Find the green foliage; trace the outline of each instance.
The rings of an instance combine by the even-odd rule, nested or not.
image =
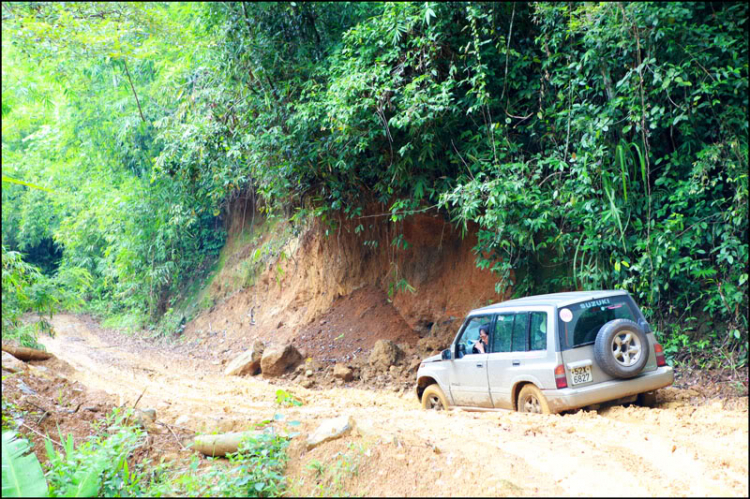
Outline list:
[[[142,496],[146,484],[142,483],[146,463],[141,463],[130,469],[128,458],[137,447],[143,445],[145,434],[138,428],[127,424],[131,411],[122,412],[115,410],[106,420],[99,433],[76,447],[73,436],[69,434],[67,438],[59,437],[65,449],[56,449],[48,438],[45,442],[47,456],[49,460],[47,476],[49,485],[50,495],[54,497],[89,497],[94,496],[121,497]]]
[[[26,411],[22,411],[18,405],[8,400],[3,395],[2,400],[2,431],[9,430],[13,430],[17,428]],[[2,376],[3,383],[4,381],[12,376]]]
[[[747,273],[732,262],[747,261],[747,218],[743,211],[747,198],[747,41],[741,26],[748,13],[744,5],[672,4],[506,4],[424,4],[364,5],[341,16],[349,25],[340,32],[340,44],[331,43],[342,24],[315,26],[330,38],[320,38],[323,58],[310,56],[317,43],[304,11],[288,10],[269,20],[267,6],[212,8],[209,16],[228,38],[219,62],[233,78],[223,89],[206,82],[204,120],[219,113],[232,133],[213,128],[211,139],[235,157],[248,159],[248,166],[214,156],[204,159],[204,180],[222,179],[222,185],[241,185],[241,173],[266,202],[309,194],[315,202],[314,214],[329,223],[338,211],[374,201],[391,205],[393,223],[427,203],[438,203],[465,229],[470,221],[478,224],[477,265],[497,272],[500,293],[511,287],[520,296],[564,289],[627,288],[657,323],[679,320],[684,311],[701,311],[746,334]],[[314,19],[328,19],[329,4],[316,4]],[[257,49],[249,52],[238,50],[247,44]]]
[[[366,450],[364,444],[357,444],[351,443],[347,452],[339,452],[332,456],[330,465],[315,459],[311,460],[306,467],[308,470],[312,471],[312,477],[316,484],[317,496],[322,497],[339,497],[352,495],[346,491],[345,482],[352,477],[358,476],[361,463]]]
[[[220,474],[216,490],[221,491],[221,495],[230,497],[237,496],[276,497],[283,493],[285,488],[285,478],[283,474],[287,460],[286,450],[289,441],[285,438],[271,433],[264,432],[253,438],[247,438],[241,442],[238,452],[227,456],[232,467],[231,471]]]
[[[37,348],[41,347],[36,340],[39,332],[53,333],[48,321],[60,307],[75,309],[81,303],[76,293],[87,286],[91,278],[84,269],[74,269],[62,270],[52,277],[45,276],[36,267],[25,262],[19,252],[9,251],[2,245],[2,293],[3,297],[2,318],[2,339],[17,339],[21,345]],[[39,320],[25,324],[19,319],[24,312],[34,312],[39,314]]]
[[[304,404],[288,392],[282,389],[277,389],[276,394],[276,405],[283,407],[296,407],[301,406]]]
[[[191,56],[199,57],[204,45],[192,37],[194,30],[184,28],[195,20],[195,6],[88,3],[75,4],[12,4],[4,11],[3,36],[3,111],[3,173],[23,182],[47,185],[54,195],[13,184],[3,185],[3,243],[33,258],[43,242],[53,240],[64,249],[60,269],[85,269],[93,278],[92,286],[78,290],[90,309],[111,314],[133,309],[155,317],[166,311],[169,294],[176,292],[183,277],[203,271],[203,262],[216,256],[225,238],[210,207],[192,202],[191,192],[182,192],[169,182],[150,178],[153,162],[162,147],[157,144],[153,122],[174,111],[173,98],[182,90],[180,77],[191,65]]]
[[[28,441],[17,437],[16,433],[9,431],[3,431],[2,436],[2,497],[47,497],[48,493],[47,486],[42,469],[36,456],[29,452],[31,447]]]
[[[718,340],[746,353],[748,322],[748,235],[747,5],[742,3],[307,3],[111,4],[85,2],[77,4],[8,4],[3,24],[3,174],[24,182],[47,186],[55,195],[7,182],[3,191],[3,244],[37,262],[53,241],[62,248],[61,269],[86,269],[94,281],[83,297],[91,307],[109,313],[133,312],[154,319],[171,309],[183,283],[205,274],[226,238],[220,227],[230,202],[243,195],[265,214],[279,210],[299,221],[312,214],[333,234],[344,217],[356,219],[371,205],[390,213],[377,223],[397,224],[410,214],[436,208],[465,230],[477,230],[476,264],[497,274],[497,291],[523,295],[574,289],[623,288],[631,291],[662,335],[672,335],[670,325],[695,316],[721,330]],[[241,286],[254,283],[255,263],[244,269]],[[410,289],[395,273],[389,291]],[[397,232],[390,253],[408,248]]]
[[[515,162],[500,164],[458,181],[457,188],[443,194],[441,203],[452,210],[458,222],[479,222],[478,265],[495,269],[509,281],[514,272],[516,294],[572,289],[626,288],[635,295],[653,320],[668,321],[701,311],[747,333],[747,271],[734,262],[747,261],[747,139],[746,103],[747,65],[738,62],[747,55],[747,41],[734,19],[746,19],[746,8],[734,3],[710,14],[711,23],[704,23],[706,4],[637,4],[536,5],[531,17],[539,27],[535,39],[544,73],[540,85],[529,81],[539,93],[540,113],[525,124],[526,137]],[[727,36],[697,53],[690,49],[714,34],[720,25]],[[715,107],[721,102],[726,111],[719,120]],[[563,269],[550,275],[543,266]]]
[[[85,442],[76,445],[71,434],[66,437],[60,434],[61,448],[49,438],[44,442],[48,459],[46,477],[35,454],[25,454],[30,448],[28,441],[16,438],[15,432],[3,432],[2,459],[3,497],[35,496],[68,497],[120,497],[159,496],[274,497],[282,495],[285,490],[284,470],[287,460],[288,437],[279,435],[270,429],[241,442],[238,452],[228,455],[226,460],[210,459],[215,462],[207,469],[199,470],[200,460],[194,455],[187,469],[171,470],[167,464],[154,465],[148,459],[135,463],[131,459],[134,451],[145,444],[145,432],[132,424],[132,410],[122,411],[117,409],[100,424],[94,427],[95,434]]]
[[[289,443],[287,438],[273,433],[263,432],[252,438],[242,439],[238,452],[227,455],[225,459],[209,458],[211,465],[207,468],[199,469],[200,461],[194,454],[189,465],[177,473],[166,473],[157,481],[153,482],[144,495],[157,496],[255,497],[279,497],[285,492],[286,482],[283,474],[287,460],[286,449]]]

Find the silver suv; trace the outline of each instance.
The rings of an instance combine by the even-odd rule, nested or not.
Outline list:
[[[634,401],[639,397],[644,404],[654,403],[654,390],[673,384],[674,370],[666,364],[662,348],[656,341],[649,325],[627,291],[572,292],[533,296],[492,305],[470,312],[449,349],[422,361],[417,373],[417,394],[424,409],[446,409],[452,406],[505,409],[548,414],[615,400]],[[480,329],[484,329],[489,337],[486,354],[479,349]]]

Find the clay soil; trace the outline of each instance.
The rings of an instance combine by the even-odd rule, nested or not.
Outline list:
[[[345,297],[338,298],[331,307],[320,319],[302,328],[295,341],[296,345],[306,351],[309,355],[323,362],[347,362],[353,360],[358,356],[362,357],[371,350],[376,341],[383,339],[390,340],[398,344],[414,346],[419,338],[416,332],[412,330],[387,299],[387,295],[378,289],[372,288],[362,288]]]
[[[32,448],[41,462],[45,463],[49,460],[45,450],[45,436],[49,437],[58,452],[63,448],[61,441],[72,435],[76,448],[90,438],[102,433],[111,422],[112,413],[118,406],[118,396],[103,390],[91,389],[75,379],[76,370],[63,360],[56,358],[45,361],[31,361],[25,371],[14,373],[3,372],[2,388],[4,401],[10,405],[3,413],[17,419],[19,432],[32,442]],[[172,428],[173,435],[164,427],[147,433],[143,443],[132,456],[132,464],[149,457],[158,459],[163,456],[177,456],[181,449],[178,439],[190,438],[194,433],[178,428]]]
[[[248,240],[245,247],[234,242],[227,244],[226,264],[210,286],[219,289],[229,280],[228,275],[240,272],[247,256],[271,240],[279,247],[278,255],[265,261],[254,283],[227,295],[213,293],[219,301],[187,324],[184,330],[184,339],[197,347],[196,355],[202,355],[202,345],[210,344],[216,350],[210,359],[221,361],[224,355],[236,354],[248,348],[256,340],[272,343],[293,342],[307,354],[321,361],[351,361],[372,347],[376,339],[387,339],[413,346],[419,338],[433,334],[433,325],[450,323],[462,319],[469,310],[503,299],[495,291],[496,277],[490,271],[477,268],[473,249],[477,236],[462,237],[439,216],[418,215],[404,222],[397,232],[381,224],[370,224],[360,233],[355,228],[360,222],[343,220],[340,229],[327,236],[324,227],[315,224],[293,237],[286,221],[262,230],[248,225],[250,218],[246,217],[244,232],[239,229],[241,222],[233,223],[229,229],[231,241]],[[400,232],[410,246],[405,250],[393,251],[392,239]],[[256,240],[246,236],[254,231],[265,234]]]
[[[106,407],[132,404],[143,393],[139,408],[156,408],[158,421],[172,425],[183,416],[179,429],[185,432],[242,430],[277,413],[300,422],[298,436],[292,439],[287,475],[291,493],[305,495],[327,493],[398,496],[505,496],[509,495],[658,496],[748,496],[748,397],[711,399],[701,395],[700,387],[660,389],[656,408],[614,405],[553,416],[529,415],[510,412],[473,413],[460,411],[424,412],[412,391],[340,386],[310,391],[284,379],[271,381],[256,377],[224,377],[221,362],[198,358],[163,344],[122,336],[102,329],[86,317],[59,315],[52,321],[58,336],[41,340],[49,350],[70,367],[62,384],[72,388],[63,392],[64,408],[75,408],[74,387],[85,387],[88,398],[81,402]],[[345,437],[306,451],[303,438],[324,419],[345,414],[353,416],[358,430]],[[280,386],[304,402],[300,407],[278,407],[274,394]],[[155,435],[163,449],[155,452],[174,453],[177,445],[171,435]],[[73,416],[98,418],[100,413],[79,410]],[[39,429],[55,434],[48,425]],[[481,481],[473,478],[481,470]]]

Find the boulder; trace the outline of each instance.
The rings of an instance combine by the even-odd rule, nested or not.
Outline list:
[[[26,369],[27,365],[22,361],[7,352],[3,351],[2,354],[2,369],[9,372],[13,373],[22,371]]]
[[[240,376],[249,374],[252,375],[258,374],[261,369],[261,361],[264,349],[264,344],[260,341],[255,341],[250,349],[244,352],[231,361],[225,370],[225,375],[233,375]]]
[[[152,423],[156,421],[156,410],[151,408],[148,408],[140,410],[136,410],[137,415],[145,421]]]
[[[324,421],[314,432],[307,436],[307,446],[308,450],[312,449],[322,443],[342,437],[353,430],[355,426],[355,420],[350,416],[340,416],[340,417]]]
[[[183,414],[177,418],[174,424],[176,426],[183,426],[187,425],[190,421],[190,417],[187,415]]]
[[[442,317],[434,323],[428,336],[439,340],[442,342],[441,347],[446,348],[451,342],[455,336],[460,325],[455,323],[456,318],[452,316]]]
[[[396,344],[389,340],[378,340],[374,346],[369,357],[369,361],[370,365],[377,369],[387,370],[392,365],[396,364],[403,354],[403,353]]]
[[[144,410],[137,409],[135,412],[135,423],[139,426],[147,431],[147,432],[152,433],[157,429],[155,425],[156,421],[156,409],[142,409]]]
[[[288,369],[297,365],[303,359],[298,350],[291,344],[282,346],[274,346],[269,348],[264,351],[261,360],[261,371],[264,375],[271,376],[280,376]]]
[[[421,359],[417,358],[414,358],[410,363],[406,372],[408,373],[417,372],[419,367],[421,363]]]
[[[353,380],[353,374],[354,374],[352,369],[342,364],[336,364],[334,368],[333,373],[334,377],[342,380],[346,382]]]

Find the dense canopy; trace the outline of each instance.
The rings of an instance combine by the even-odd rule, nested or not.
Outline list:
[[[46,274],[56,287],[81,297],[90,309],[112,314],[127,309],[158,320],[188,280],[206,270],[224,243],[226,207],[237,196],[251,194],[264,209],[314,215],[332,226],[342,217],[356,218],[378,203],[393,215],[382,223],[393,223],[418,210],[435,210],[462,227],[478,227],[477,265],[496,271],[499,291],[510,283],[515,296],[572,289],[623,288],[630,291],[673,345],[688,337],[746,347],[748,300],[748,5],[740,2],[596,3],[112,3],[2,3],[2,207],[3,292],[20,283],[10,273],[24,268],[18,252],[43,273],[23,272],[23,279],[40,284]],[[15,294],[19,312],[35,297]],[[15,320],[3,306],[3,328]],[[15,183],[4,177],[44,187],[47,191]]]

